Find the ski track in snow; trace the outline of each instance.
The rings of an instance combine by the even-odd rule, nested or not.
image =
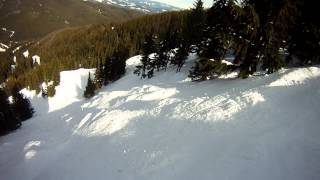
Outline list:
[[[128,73],[116,82],[104,88],[91,100],[52,98],[47,102],[29,92],[24,92],[25,96],[33,97],[32,102],[37,112],[34,118],[24,123],[21,129],[0,139],[0,168],[1,180],[30,179],[34,180],[53,179],[102,179],[135,179],[144,180],[169,179],[192,180],[199,179],[240,180],[283,180],[320,179],[320,123],[319,119],[320,85],[320,67],[315,67],[283,70],[278,73],[263,77],[253,77],[245,80],[235,79],[221,79],[195,83],[186,78],[193,61],[188,61],[181,73],[175,73],[175,69],[170,69],[165,73],[158,71],[153,79],[141,80],[132,73],[139,56],[128,59]],[[60,95],[69,91],[62,86],[70,87],[67,82],[59,86]],[[63,106],[57,108],[64,99]],[[82,83],[77,81],[69,83]],[[87,76],[80,79],[86,80]]]

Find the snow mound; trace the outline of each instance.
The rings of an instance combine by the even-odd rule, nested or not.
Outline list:
[[[87,85],[87,82],[89,74],[90,73],[91,78],[93,81],[94,77],[95,69],[77,69],[79,70],[65,71],[61,72],[60,75],[60,83],[56,88],[56,93],[54,97],[49,100],[49,104],[50,112],[53,111],[63,108],[68,105],[76,101],[79,101],[83,96],[84,91]]]
[[[38,63],[36,64],[40,65],[40,56],[36,55],[34,55],[33,57],[32,55],[33,64]]]
[[[0,52],[6,52],[6,51],[9,47],[6,45],[2,43],[0,43]]]
[[[29,51],[27,49],[24,53],[23,51],[23,56],[26,58],[30,57],[29,56]]]
[[[38,114],[34,118],[24,123],[21,129],[0,139],[0,172],[2,179],[16,180],[21,179],[31,180],[50,179],[102,179],[131,179],[148,180],[165,179],[240,180],[244,179],[255,180],[283,180],[320,179],[320,130],[319,112],[320,100],[320,67],[313,67],[289,69],[267,76],[252,77],[248,79],[220,79],[196,83],[187,78],[188,71],[193,64],[194,57],[190,57],[180,73],[176,73],[174,67],[169,67],[166,72],[156,72],[154,78],[142,80],[132,73],[142,56],[136,56],[127,61],[127,72],[125,76],[104,88],[91,100],[80,99],[89,73],[95,71],[83,69],[61,73],[61,82],[57,90],[57,95],[47,101],[34,96],[32,101]]]

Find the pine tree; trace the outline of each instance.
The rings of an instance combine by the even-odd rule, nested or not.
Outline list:
[[[237,8],[233,1],[221,0],[217,0],[211,8],[207,11],[206,22],[206,28],[202,37],[202,42],[199,46],[198,54],[200,57],[204,57],[210,59],[218,60],[219,61],[223,59],[227,51],[230,47],[232,40],[232,36],[234,20],[237,16],[239,12],[239,8]]]
[[[144,43],[142,49],[142,54],[141,63],[142,65],[137,66],[135,71],[134,73],[141,77],[143,79],[147,77],[150,78],[153,76],[153,72],[155,68],[155,64],[154,64],[152,59],[150,58],[150,54],[155,52],[155,45],[153,37],[153,34],[148,34],[150,35],[147,35]]]
[[[263,70],[267,70],[268,73],[272,73],[276,71],[284,65],[284,59],[280,56],[279,51],[280,48],[284,48],[285,46],[284,42],[288,41],[289,30],[295,20],[295,16],[297,9],[297,1],[281,0],[272,0],[268,1],[254,0],[247,0],[243,2],[247,6],[249,5],[253,7],[259,19],[259,27],[257,31],[257,35],[255,37],[251,42],[254,45],[249,46],[245,57],[242,64],[240,74],[242,77],[246,77],[256,71],[257,65],[261,62]]]
[[[234,7],[236,6],[231,1],[223,0],[217,0],[211,8],[207,11],[206,18],[206,27],[203,34],[201,44],[199,45],[197,53],[200,58],[195,64],[189,75],[193,80],[205,80],[215,78],[220,75],[228,72],[228,68],[226,68],[226,65],[221,63],[232,43],[232,36],[233,26],[232,28],[234,18],[236,18],[238,9]]]
[[[164,56],[165,56],[164,48],[163,50],[162,46],[163,48],[164,39],[162,42],[159,38],[155,38],[155,47],[156,51],[153,59],[155,66],[156,70],[159,71],[163,66],[164,68],[166,59]]]
[[[180,72],[181,69],[185,63],[186,60],[189,54],[187,44],[186,42],[182,40],[182,41],[173,59],[172,58],[171,64],[173,64],[177,66],[177,72]]]
[[[188,50],[194,51],[198,51],[198,47],[200,46],[204,32],[205,26],[205,11],[203,5],[203,1],[201,0],[197,0],[194,4],[194,8],[192,8],[185,21],[183,31],[184,37],[188,46],[193,45],[194,45],[193,48],[192,48]]]
[[[121,76],[125,74],[126,70],[126,60],[129,56],[129,53],[128,48],[127,48],[123,46],[119,46],[115,52],[112,55],[110,59],[110,68],[111,70],[109,79],[112,81],[115,81],[122,77]]]
[[[33,116],[34,112],[34,110],[28,98],[24,97],[19,91],[19,88],[14,88],[12,93],[13,101],[12,103],[13,111],[18,119],[22,121],[24,121],[31,118]]]
[[[103,65],[101,61],[99,59],[98,63],[98,67],[96,68],[95,77],[94,83],[95,83],[97,89],[100,89],[102,86],[104,82],[103,69]]]
[[[7,94],[0,88],[0,107],[1,105],[0,112],[0,135],[12,130],[14,130],[20,127],[21,125],[21,121],[15,117],[13,113],[12,108],[9,103]]]
[[[107,57],[105,60],[103,70],[103,83],[105,86],[109,84],[110,80],[111,72],[111,58]]]
[[[86,88],[84,92],[84,97],[88,99],[94,96],[95,94],[95,86],[91,78],[91,74],[89,73],[87,84]]]
[[[220,61],[211,59],[204,58],[200,58],[190,72],[189,76],[192,80],[193,81],[202,81],[216,78],[222,75],[227,73],[232,70],[232,67],[225,64]]]
[[[289,43],[288,52],[290,53],[290,57],[287,59],[291,64],[296,65],[300,65],[320,63],[320,44],[319,46],[320,38],[320,23],[319,19],[315,14],[318,10],[318,6],[315,6],[314,2],[312,1],[297,0],[297,18],[294,25],[290,31],[288,45]],[[295,58],[298,62],[293,61]]]

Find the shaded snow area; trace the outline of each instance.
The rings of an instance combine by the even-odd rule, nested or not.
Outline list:
[[[166,73],[157,71],[154,78],[149,80],[141,80],[131,72],[141,57],[137,56],[128,60],[127,75],[99,91],[97,95],[91,100],[80,99],[76,93],[86,80],[82,74],[82,70],[61,74],[62,82],[57,89],[57,95],[48,102],[35,96],[31,99],[37,112],[34,118],[23,123],[22,129],[0,138],[0,168],[1,180],[54,180],[58,179],[97,180],[194,180],[198,179],[203,180],[315,180],[320,179],[320,111],[320,67],[289,69],[267,76],[256,76],[245,80],[235,79],[222,79],[195,83],[186,78],[193,61],[188,61],[181,73],[175,73],[175,69],[168,69]]]

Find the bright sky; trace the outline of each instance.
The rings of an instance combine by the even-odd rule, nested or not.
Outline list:
[[[193,6],[193,3],[197,0],[154,0],[157,1],[162,2],[178,7],[185,8],[189,8]],[[213,1],[214,0],[203,0],[205,8],[206,7],[210,7],[212,5]]]

